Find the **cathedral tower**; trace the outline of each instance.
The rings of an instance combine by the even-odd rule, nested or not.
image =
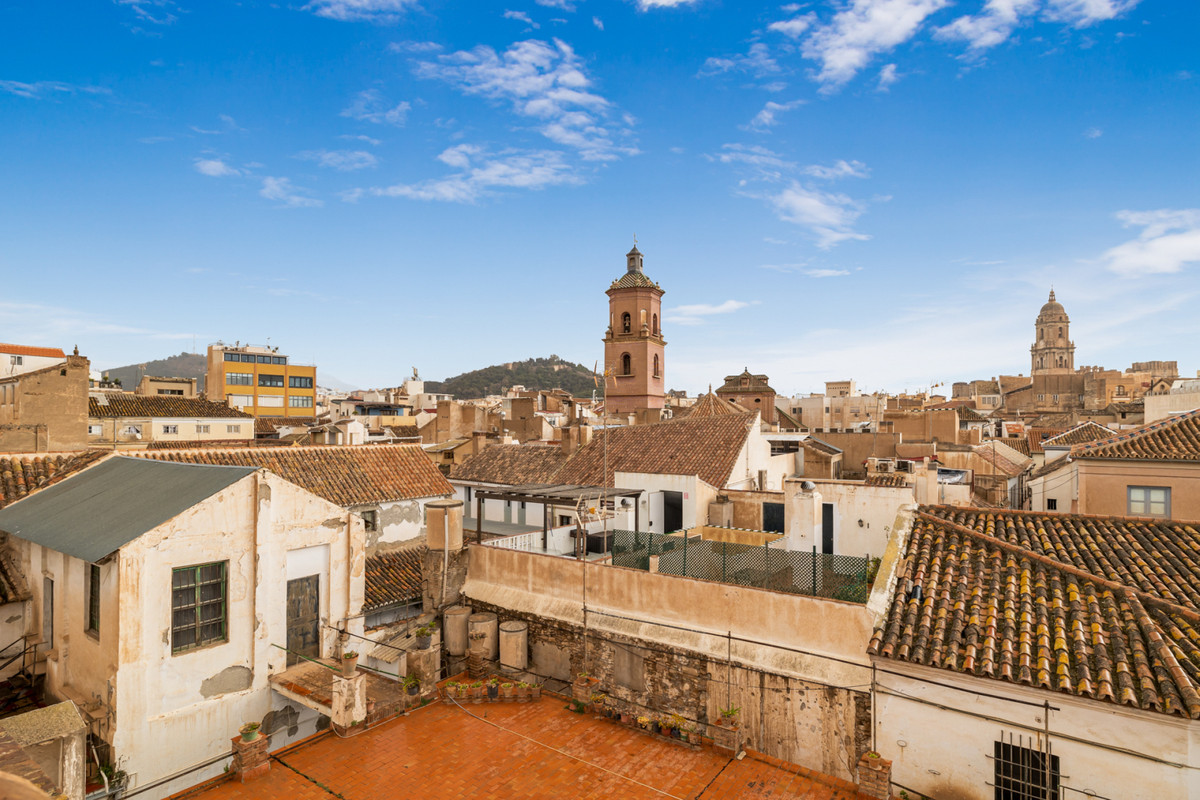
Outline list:
[[[1031,375],[1068,374],[1074,373],[1074,355],[1075,347],[1069,336],[1069,318],[1063,306],[1055,300],[1055,292],[1051,289],[1048,301],[1041,309],[1035,324],[1035,342],[1031,348],[1032,364]]]
[[[606,383],[607,411],[622,414],[642,409],[660,409],[664,407],[665,393],[665,343],[661,329],[661,298],[665,291],[643,273],[643,256],[636,246],[627,255],[627,272],[612,283],[606,293],[609,297],[609,325],[604,338],[605,350],[604,365],[609,378]]]

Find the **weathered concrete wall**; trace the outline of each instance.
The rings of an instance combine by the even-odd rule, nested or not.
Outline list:
[[[904,438],[898,433],[860,433],[826,432],[815,435],[821,440],[843,450],[842,471],[843,477],[865,476],[864,464],[869,457],[888,458],[896,458],[896,447]]]
[[[864,606],[656,574],[496,548],[470,546],[471,563],[463,593],[474,610],[493,610],[502,618],[528,622],[532,670],[566,680],[582,670],[601,678],[601,690],[626,703],[707,723],[729,704],[742,706],[748,747],[843,777],[850,777],[847,753],[856,757],[865,744],[870,715],[865,690],[870,681],[866,649],[874,614]],[[584,636],[584,602],[588,611]]]
[[[69,356],[62,363],[0,381],[0,452],[65,451],[87,448],[87,422],[89,361],[82,356]]]
[[[806,493],[801,487],[804,481],[796,479],[785,482],[787,549],[809,550],[814,546],[822,550],[821,505],[828,503],[834,506],[834,553],[855,556],[880,557],[886,548],[896,515],[902,507],[914,503],[914,492],[911,486],[899,487],[869,486],[859,482],[816,481],[816,493]]]
[[[1004,732],[1036,737],[1048,728],[1052,753],[1060,758],[1061,783],[1075,790],[1061,792],[1062,797],[1151,798],[1200,797],[1200,733],[1196,721],[1043,691],[880,659],[876,688],[876,749],[893,763],[893,783],[942,800],[991,800],[994,796],[994,744]],[[1045,702],[1051,707],[1047,726]],[[998,693],[1012,700],[997,699]],[[1131,755],[1132,750],[1148,757]]]

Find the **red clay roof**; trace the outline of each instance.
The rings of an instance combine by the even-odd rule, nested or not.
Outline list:
[[[218,419],[239,418],[253,419],[252,415],[232,408],[224,404],[212,402],[204,399],[173,396],[144,396],[127,393],[105,393],[106,404],[95,397],[89,397],[89,409],[88,414],[90,418],[126,418],[130,417],[173,418],[214,418]]]
[[[697,418],[723,415],[752,413],[746,409],[728,400],[719,397],[711,391],[700,397],[694,405],[687,409],[681,409],[684,413],[676,412],[675,419],[686,418]]]
[[[79,470],[96,462],[106,454],[102,451],[81,451],[83,452],[46,455],[10,455],[0,456],[0,508],[23,497],[32,492],[56,482]]]
[[[510,445],[500,444],[489,446],[451,469],[450,478],[454,480],[473,481],[509,485],[539,484],[552,483],[554,476],[567,461],[567,457],[559,446],[529,444],[523,445]]]
[[[1092,421],[1088,420],[1062,433],[1044,440],[1041,443],[1043,448],[1047,446],[1073,446],[1111,437],[1115,431]]]
[[[1183,461],[1200,461],[1200,408],[1190,412],[1162,420],[1072,449],[1072,456],[1076,458]]]
[[[907,558],[887,615],[872,637],[868,652],[882,657],[1200,720],[1200,531],[1190,524],[1170,521],[934,506],[919,511],[907,547]],[[920,595],[906,591],[908,586],[921,587]]]
[[[613,474],[618,471],[665,475],[696,475],[711,486],[724,489],[757,415],[743,414],[681,419],[646,425],[621,427],[598,431],[591,442],[572,455],[552,482],[577,485],[612,485]],[[607,457],[608,473],[604,472],[605,451],[604,442],[609,437]]]
[[[419,445],[380,444],[369,446],[299,446],[147,451],[136,453],[139,457],[184,463],[261,467],[342,507],[450,495],[454,490]]]
[[[12,344],[0,344],[0,353],[7,355],[25,355],[35,357],[60,358],[65,360],[66,356],[63,350],[56,348],[52,348],[36,347]]]
[[[422,563],[426,547],[421,547],[367,555],[366,562],[364,599],[363,609],[364,613],[389,606],[421,599]]]

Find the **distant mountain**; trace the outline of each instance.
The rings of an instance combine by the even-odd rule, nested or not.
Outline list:
[[[559,388],[579,397],[589,397],[595,387],[592,370],[582,365],[562,360],[556,354],[546,358],[536,358],[487,367],[462,374],[443,381],[425,381],[425,391],[432,393],[448,393],[464,400],[499,394],[515,385],[522,385],[529,390],[550,390]]]
[[[154,360],[140,364],[129,365],[102,371],[111,380],[119,380],[123,390],[132,391],[140,381],[142,375],[149,375],[157,377],[197,378],[197,391],[203,391],[206,371],[206,357],[202,354],[182,352],[178,355],[159,360]]]

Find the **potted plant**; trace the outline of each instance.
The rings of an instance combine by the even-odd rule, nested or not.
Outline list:
[[[427,649],[431,646],[432,635],[435,625],[432,621],[416,629],[416,642],[418,649],[422,650]]]
[[[621,723],[627,725],[631,724],[632,720],[632,716],[628,709],[622,709],[620,713],[620,719]]]
[[[590,695],[590,702],[589,704],[594,715],[601,716],[604,711],[604,705],[605,695],[601,693],[595,692]]]
[[[505,702],[511,702],[514,698],[514,684],[510,682],[505,682],[500,685],[501,694]]]
[[[671,734],[673,738],[684,739],[684,729],[687,723],[682,716],[674,712],[670,717],[669,722],[672,733]]]
[[[256,740],[259,735],[260,723],[256,722],[248,722],[241,727],[239,731],[244,742],[251,742]]]
[[[472,700],[474,704],[478,704],[482,703],[484,694],[484,685],[482,681],[477,681],[472,684],[470,688]]]
[[[530,699],[534,701],[540,700],[541,696],[541,684],[534,682],[529,686],[530,695]]]
[[[488,680],[486,685],[488,698],[491,703],[497,701],[499,694],[499,682],[497,678],[493,677]]]
[[[346,651],[342,653],[341,662],[341,667],[343,676],[349,678],[355,674],[359,658],[359,654],[355,651]]]
[[[522,703],[528,702],[529,698],[530,684],[524,681],[518,681],[516,684],[516,692],[517,702]]]
[[[638,715],[636,719],[638,727],[649,732],[651,729],[651,720],[649,716],[643,715]]]
[[[415,675],[406,675],[402,683],[408,695],[413,696],[418,695],[420,691],[419,678]]]
[[[725,727],[731,730],[738,730],[738,716],[740,713],[740,707],[720,708],[720,719],[718,723],[721,727]]]
[[[458,682],[454,681],[450,681],[442,686],[442,699],[444,704],[452,704],[457,693]]]

